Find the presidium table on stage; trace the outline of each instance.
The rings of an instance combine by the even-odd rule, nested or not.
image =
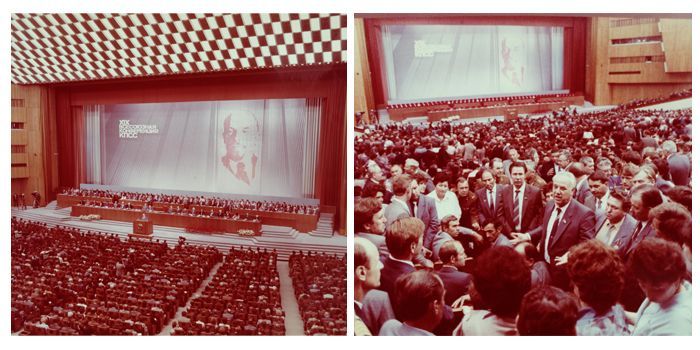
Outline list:
[[[150,233],[147,228],[149,224],[154,225],[184,228],[189,231],[205,232],[219,232],[234,233],[251,232],[255,235],[260,235],[262,224],[291,227],[301,232],[309,232],[316,229],[319,214],[306,214],[272,211],[240,209],[228,210],[236,217],[218,217],[215,213],[220,213],[223,208],[218,206],[196,205],[188,206],[187,211],[182,213],[168,212],[174,206],[169,203],[154,202],[151,206],[151,210],[145,212],[143,208],[146,202],[141,200],[118,199],[116,207],[112,198],[106,197],[93,197],[65,194],[58,194],[57,199],[58,208],[71,207],[71,216],[79,217],[90,215],[99,215],[100,219],[130,222],[134,222],[135,234],[139,227],[138,223],[143,222],[146,227],[146,231],[141,233]],[[123,204],[132,208],[122,208]]]

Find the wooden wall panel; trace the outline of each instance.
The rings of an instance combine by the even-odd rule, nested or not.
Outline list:
[[[610,40],[617,39],[626,38],[643,37],[652,36],[656,36],[660,34],[659,29],[658,23],[645,23],[636,25],[628,26],[614,27],[610,28]]]
[[[30,204],[31,192],[38,191],[42,197],[42,204],[46,203],[47,188],[46,173],[45,141],[46,137],[44,126],[46,116],[44,102],[46,88],[41,86],[11,85],[11,99],[16,100],[22,100],[22,107],[12,107],[12,120],[23,119],[24,125],[23,130],[12,130],[11,137],[11,145],[25,145],[25,152],[12,154],[12,163],[16,165],[11,167],[12,179],[11,188],[14,193],[24,193],[26,202]],[[26,165],[19,164],[20,160]]]
[[[611,89],[611,103],[618,104],[639,98],[639,96],[652,97],[656,97],[665,96],[677,91],[692,87],[690,83],[685,83],[683,84],[610,84]]]
[[[12,107],[11,112],[11,122],[18,122],[22,123],[26,122],[26,108],[22,107]]]
[[[610,17],[592,17],[590,21],[589,36],[591,50],[587,50],[586,64],[586,75],[589,81],[586,86],[586,96],[594,105],[606,105],[623,103],[633,99],[656,97],[689,87],[693,77],[690,68],[690,19],[662,19],[657,23],[636,23],[612,28]],[[662,36],[662,43],[654,43],[612,45],[612,39],[631,38],[659,35],[660,32]],[[642,59],[653,55],[655,60],[664,55],[666,61],[623,63],[611,63],[611,58],[628,58]],[[670,73],[671,69],[670,64],[675,69],[688,69],[684,73]],[[677,33],[683,28],[686,37],[681,38]],[[679,58],[669,57],[677,54]],[[664,29],[668,34],[664,35]]]
[[[647,56],[651,56],[662,55],[663,53],[662,47],[661,43],[650,43],[646,44],[634,44],[612,45],[610,47],[610,57],[628,57]]]
[[[667,68],[667,73],[678,72],[692,72],[692,32],[691,21],[679,19],[662,19],[659,24],[664,44],[664,48],[666,56]]]
[[[372,92],[372,86],[368,60],[365,35],[364,20],[360,18],[355,18],[355,37],[355,51],[354,74],[354,112],[364,112],[363,118],[368,121],[369,109],[375,109]]]

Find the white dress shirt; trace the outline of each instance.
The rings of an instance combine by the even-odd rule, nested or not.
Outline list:
[[[438,220],[441,220],[448,215],[454,215],[459,220],[462,214],[462,213],[457,196],[452,192],[448,190],[445,194],[442,200],[438,198],[436,191],[435,190],[431,192],[426,196],[433,198],[435,201],[437,212]]]
[[[543,250],[544,250],[544,258],[547,263],[551,263],[551,257],[549,256],[548,247],[551,236],[557,232],[551,232],[554,222],[557,217],[557,209],[556,204],[553,209],[547,225],[547,230],[545,233],[545,238]],[[559,214],[559,221],[558,226],[561,226],[562,222],[561,221],[563,217],[567,210],[571,200],[576,200],[572,197],[570,201],[566,205],[561,208],[561,212]]]

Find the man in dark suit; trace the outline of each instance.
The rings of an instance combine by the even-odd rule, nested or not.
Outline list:
[[[389,252],[389,256],[383,262],[384,267],[381,271],[380,285],[379,289],[387,292],[392,297],[395,280],[402,275],[415,271],[416,269],[412,261],[420,252],[423,242],[424,225],[422,221],[416,218],[410,217],[403,217],[394,221],[389,227],[386,233],[386,242]]]
[[[632,217],[628,212],[630,207],[629,201],[621,191],[617,190],[609,191],[606,207],[606,214],[603,220],[596,224],[595,233],[596,231],[596,239],[611,247],[615,250],[619,252],[621,248],[626,246],[637,224],[637,220]]]
[[[631,205],[630,212],[637,221],[637,224],[626,245],[620,249],[621,254],[625,260],[629,255],[637,246],[640,242],[649,237],[653,237],[656,235],[653,226],[650,221],[649,214],[650,210],[663,203],[663,199],[660,190],[653,185],[649,184],[644,184],[633,187],[630,193],[630,201]]]
[[[503,212],[503,186],[495,184],[496,182],[493,171],[489,169],[484,169],[482,172],[481,177],[484,187],[476,191],[478,202],[479,225],[483,227],[483,223],[488,219],[500,221],[502,220]]]
[[[607,209],[607,202],[609,195],[608,179],[602,171],[598,170],[588,177],[587,181],[592,195],[587,197],[584,205],[595,212],[596,220],[596,226],[606,219],[605,218]]]
[[[526,233],[513,233],[513,243],[516,244],[522,241],[529,241],[538,242],[538,250],[543,254],[552,276],[552,284],[565,290],[571,290],[570,281],[564,265],[567,261],[569,249],[580,242],[593,238],[595,221],[594,213],[582,204],[572,198],[572,194],[576,184],[576,178],[569,172],[561,172],[554,176],[553,183],[554,201],[548,203],[545,209],[542,224],[536,228]]]
[[[512,232],[527,232],[534,229],[541,224],[542,214],[542,203],[540,190],[536,187],[525,184],[525,180],[526,165],[521,162],[515,162],[510,166],[512,185],[505,186],[503,193],[503,233],[507,236]]]
[[[468,287],[471,283],[472,279],[471,275],[467,273],[459,271],[459,268],[463,268],[466,262],[467,256],[461,243],[453,240],[445,243],[441,246],[439,253],[439,259],[443,262],[443,266],[438,273],[444,284],[446,290],[445,303],[451,305],[457,299],[467,293]]]
[[[424,224],[425,230],[423,240],[423,244],[426,249],[430,249],[435,236],[440,229],[440,224],[437,215],[434,199],[417,193],[417,182],[408,175],[400,175],[392,185],[394,194],[390,203],[385,210],[385,216],[387,220],[387,225],[389,226],[400,217],[406,216],[419,218]],[[421,263],[428,263],[428,261],[421,259]],[[433,267],[429,263],[429,267]]]

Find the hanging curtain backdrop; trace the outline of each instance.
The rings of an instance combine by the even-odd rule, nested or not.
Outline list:
[[[563,85],[564,35],[563,27],[464,25],[388,25],[382,27],[382,34],[387,92],[390,104],[410,101],[507,94],[537,93],[562,90]]]
[[[317,99],[270,99],[261,100],[132,104],[88,106],[85,113],[86,177],[88,183],[132,187],[261,195],[288,197],[313,197],[321,102]]]

